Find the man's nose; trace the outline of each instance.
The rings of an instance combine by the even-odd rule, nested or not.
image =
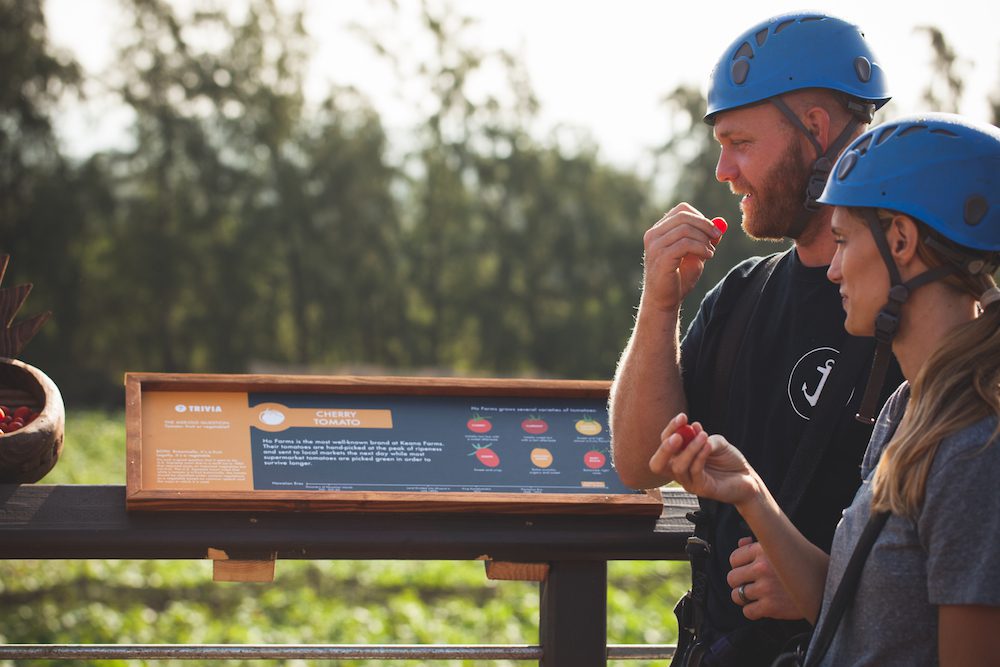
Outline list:
[[[730,183],[735,182],[739,173],[734,160],[732,158],[730,152],[723,148],[720,153],[716,168],[716,177],[719,182],[724,183]]]

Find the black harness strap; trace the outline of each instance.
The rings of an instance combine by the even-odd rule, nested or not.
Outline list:
[[[826,617],[816,637],[813,650],[805,663],[805,667],[811,667],[819,664],[829,649],[843,615],[853,598],[866,560],[879,534],[890,516],[890,512],[872,512],[847,565],[842,578],[836,590]]]
[[[705,631],[704,627],[708,590],[707,562],[712,552],[712,534],[718,502],[698,497],[699,510],[688,514],[686,518],[694,524],[694,534],[688,538],[686,549],[692,571],[692,584],[690,592],[682,597],[675,609],[678,623],[678,646],[671,663],[672,667],[691,667],[699,665],[707,647],[703,642]],[[750,279],[733,309],[728,315],[717,347],[712,399],[710,404],[714,414],[709,416],[711,426],[716,432],[722,427],[725,414],[721,407],[728,403],[732,370],[745,337],[746,330],[766,284],[785,252],[775,254],[763,259],[753,268]]]

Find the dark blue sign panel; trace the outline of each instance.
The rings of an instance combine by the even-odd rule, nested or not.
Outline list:
[[[594,398],[524,398],[459,396],[290,394],[252,393],[248,395],[249,408],[259,408],[258,426],[250,426],[254,490],[276,490],[527,493],[548,494],[641,494],[622,485],[611,466],[606,403]]]

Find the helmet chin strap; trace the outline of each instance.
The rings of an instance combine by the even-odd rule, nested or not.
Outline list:
[[[860,422],[867,424],[874,424],[876,414],[880,406],[879,399],[892,354],[891,345],[899,327],[903,305],[914,290],[921,286],[958,272],[957,267],[945,264],[928,270],[904,283],[892,256],[885,233],[874,210],[866,207],[862,212],[868,224],[882,258],[889,272],[891,285],[889,292],[889,300],[876,316],[874,337],[876,341],[875,354],[868,382],[856,418]]]
[[[812,217],[823,205],[817,201],[822,194],[837,157],[848,142],[859,125],[870,123],[874,115],[875,105],[870,103],[861,103],[850,99],[846,106],[853,116],[835,140],[824,151],[822,146],[801,120],[780,97],[773,97],[769,100],[810,140],[816,151],[817,158],[812,164],[803,205],[790,226],[786,234],[788,238],[796,239],[803,233]]]

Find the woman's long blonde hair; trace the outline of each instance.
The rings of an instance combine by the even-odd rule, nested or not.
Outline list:
[[[894,514],[916,518],[923,504],[928,476],[941,441],[951,435],[987,417],[1000,415],[1000,302],[994,302],[975,319],[952,330],[943,344],[926,361],[911,384],[909,403],[897,431],[883,453],[873,476],[872,511],[890,511]],[[997,285],[991,275],[974,276],[960,272],[945,279],[946,284],[977,299],[988,289]],[[930,268],[944,263],[941,256],[922,241],[929,229],[917,220],[921,232],[918,253]],[[999,423],[984,448],[996,442],[1000,431]],[[880,219],[890,212],[879,211]]]

